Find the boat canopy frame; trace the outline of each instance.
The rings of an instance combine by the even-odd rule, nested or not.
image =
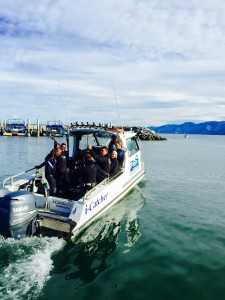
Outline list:
[[[114,132],[101,129],[85,128],[79,128],[71,130],[70,131],[70,136],[74,137],[73,138],[73,151],[72,156],[73,158],[76,154],[78,149],[80,149],[80,142],[82,138],[82,137],[89,136],[93,137],[96,143],[96,146],[99,147],[104,146],[108,146],[108,144],[112,136],[117,136],[115,137],[119,138],[119,135]],[[105,138],[107,139],[107,143],[103,144],[100,142],[100,138]]]

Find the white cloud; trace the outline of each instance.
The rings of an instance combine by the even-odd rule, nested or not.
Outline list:
[[[225,37],[225,20],[223,15],[225,4],[223,0],[207,1],[180,1],[170,0],[166,1],[144,0],[137,1],[131,0],[88,1],[56,1],[44,0],[28,2],[23,0],[14,1],[10,0],[6,1],[0,0],[1,11],[0,16],[0,91],[0,119],[6,119],[16,115],[35,122],[38,117],[42,123],[54,118],[67,122],[65,107],[70,121],[120,122],[116,105],[117,101],[124,124],[137,125],[157,125],[187,121],[225,120],[224,109]],[[59,82],[63,93],[63,100],[61,96]],[[115,87],[116,101],[113,90],[112,83]]]

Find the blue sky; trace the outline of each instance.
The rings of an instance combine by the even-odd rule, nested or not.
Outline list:
[[[102,123],[111,122],[124,125],[156,126],[171,123],[179,124],[186,121],[201,122],[213,120],[225,121],[225,4],[224,0],[207,0],[203,1],[191,0],[166,0],[162,1],[154,0],[82,0],[70,1],[36,0],[32,1],[16,0],[0,0],[0,121],[17,117],[26,120],[30,118],[31,123],[35,123],[38,118],[42,124],[52,120],[61,120],[64,124],[78,121]]]

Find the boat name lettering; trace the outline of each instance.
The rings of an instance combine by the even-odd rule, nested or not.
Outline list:
[[[130,163],[130,172],[132,173],[139,165],[139,159],[138,155],[136,155],[134,161],[133,159]]]
[[[88,213],[88,211],[92,211],[94,209],[99,205],[106,200],[107,200],[108,194],[107,194],[103,196],[102,195],[96,200],[91,202],[90,204],[86,205],[85,212],[86,215]]]
[[[53,204],[54,203],[56,207],[60,208],[64,208],[65,209],[70,210],[70,207],[66,206],[64,202],[57,200],[53,200]]]
[[[15,213],[24,211],[28,210],[28,206],[26,205],[27,206],[22,206],[13,208],[13,212],[15,212]]]

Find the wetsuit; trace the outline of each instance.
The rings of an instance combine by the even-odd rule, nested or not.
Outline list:
[[[56,192],[56,177],[55,179],[56,173],[56,158],[53,153],[53,151],[52,151],[45,157],[45,161],[41,164],[37,166],[34,167],[38,169],[39,169],[44,166],[45,166],[45,176],[50,186],[50,190],[51,194],[55,194]]]
[[[96,155],[94,151],[89,149],[90,153],[95,160],[98,164],[102,170],[109,174],[110,170],[111,160],[110,162],[110,157],[109,153],[105,154],[107,155],[101,156]]]
[[[112,140],[111,140],[108,147],[109,151],[110,154],[112,151],[116,151],[116,149],[115,142]]]
[[[109,175],[101,169],[93,160],[91,160],[86,162],[83,171],[83,181],[86,189],[88,190],[95,186],[97,182],[97,175],[100,174],[105,177],[106,177]]]
[[[62,152],[61,153],[60,155],[56,157],[56,171],[57,189],[60,191],[67,191],[69,187],[69,171],[67,157],[66,153]]]
[[[110,159],[111,161],[110,176],[114,176],[117,172],[119,167],[119,162],[117,158],[116,157],[114,158],[111,157]]]
[[[123,150],[121,149],[117,149],[117,158],[119,162],[119,168],[120,170],[123,166],[125,158],[125,154]]]

